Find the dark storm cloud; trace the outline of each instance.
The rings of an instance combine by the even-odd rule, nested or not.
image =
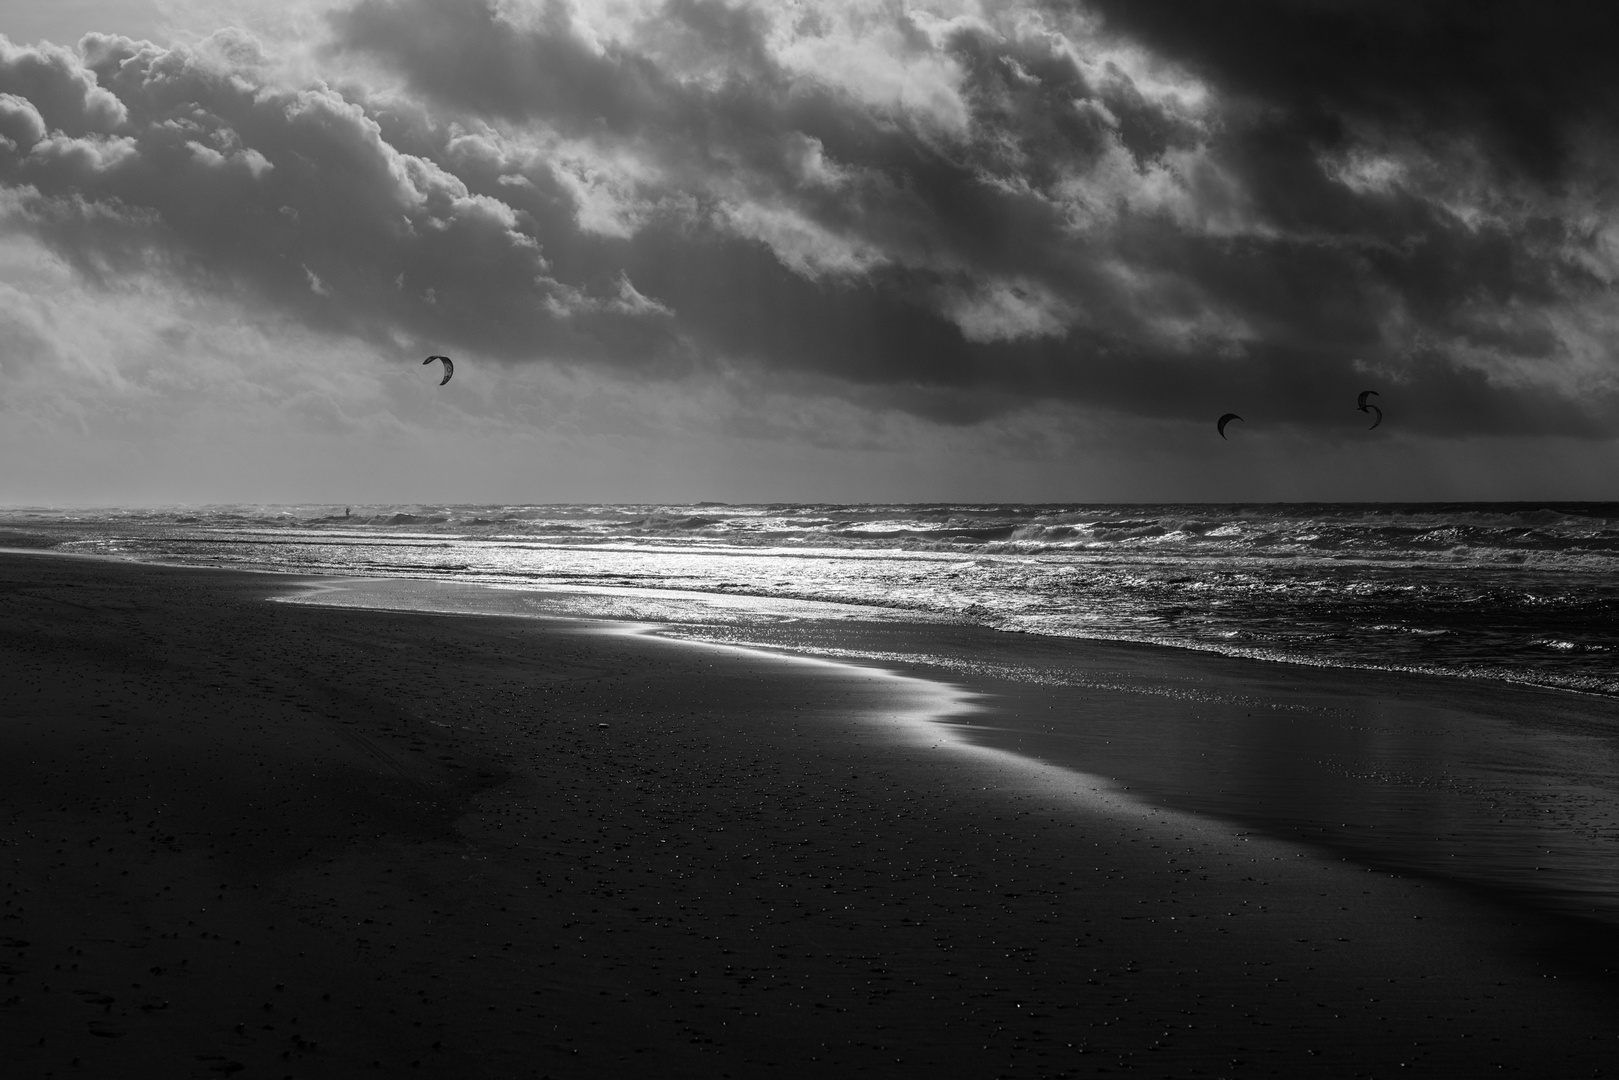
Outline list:
[[[82,59],[57,50],[0,45],[0,164],[12,226],[30,229],[96,277],[157,262],[208,287],[243,291],[315,325],[391,340],[452,341],[502,352],[519,340],[566,355],[614,354],[640,343],[658,308],[618,280],[596,296],[551,277],[531,221],[500,200],[471,192],[459,178],[430,159],[401,152],[387,142],[363,106],[325,85],[290,91],[257,80],[263,61],[252,38],[224,31],[198,48],[167,48],[94,34],[81,43]]]
[[[1280,118],[1311,141],[1332,145],[1350,140],[1356,122],[1410,136],[1471,137],[1507,178],[1520,173],[1551,180],[1578,168],[1579,142],[1596,127],[1611,135],[1619,119],[1619,81],[1613,77],[1613,42],[1619,29],[1619,13],[1610,5],[1578,2],[1549,4],[1530,0],[1355,0],[1249,0],[1208,4],[1191,0],[1093,0],[1109,25],[1203,75],[1227,92],[1250,95],[1280,108]]]
[[[329,62],[365,58],[404,79],[403,92],[381,91],[358,72],[332,85],[281,87],[250,38],[224,33],[200,48],[165,50],[113,38],[86,38],[81,54],[8,47],[0,62],[0,171],[18,219],[91,263],[143,251],[127,237],[148,234],[174,266],[220,278],[318,324],[379,337],[473,346],[491,355],[675,369],[703,359],[828,376],[942,420],[972,419],[1036,397],[1075,400],[1151,415],[1200,417],[1239,407],[1251,421],[1353,429],[1355,391],[1382,386],[1391,422],[1438,432],[1606,432],[1617,426],[1608,349],[1619,321],[1610,286],[1619,249],[1606,170],[1609,87],[1581,45],[1558,67],[1553,23],[1532,20],[1515,53],[1508,9],[1429,6],[1105,3],[1094,9],[1001,5],[949,18],[877,4],[736,5],[676,0],[602,14],[570,4],[365,0],[334,17]],[[1491,81],[1501,70],[1525,72],[1520,95]]]
[[[1214,101],[1186,109],[1161,87],[1105,54],[1076,55],[1084,24],[964,21],[928,32],[898,16],[912,55],[933,55],[954,66],[963,121],[955,130],[926,111],[876,106],[836,78],[783,65],[767,38],[777,27],[761,14],[690,2],[665,4],[642,38],[601,45],[584,37],[558,3],[517,34],[481,6],[368,0],[337,20],[342,44],[384,58],[441,106],[635,146],[686,192],[722,177],[865,254],[868,262],[840,275],[768,237],[763,251],[720,236],[671,243],[654,227],[639,232],[623,253],[637,281],[681,314],[683,326],[709,348],[861,379],[1077,397],[1153,412],[1194,413],[1225,392],[1283,419],[1322,421],[1332,395],[1376,372],[1403,382],[1426,425],[1441,430],[1606,426],[1570,396],[1571,387],[1607,391],[1609,371],[1589,368],[1607,333],[1607,264],[1588,206],[1564,206],[1533,159],[1539,130],[1569,159],[1594,96],[1590,68],[1525,103],[1491,82],[1510,49],[1510,18],[1486,12],[1496,38],[1485,42],[1457,8],[1416,15],[1391,8],[1362,17],[1341,6],[1120,5],[1105,27],[1183,63]],[[793,170],[793,140],[806,138],[845,175],[818,189]],[[1530,68],[1550,74],[1554,57],[1540,31]],[[1408,145],[1436,131],[1443,136],[1436,155]],[[1187,8],[1203,21],[1185,31]]]

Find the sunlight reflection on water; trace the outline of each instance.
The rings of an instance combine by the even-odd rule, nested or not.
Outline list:
[[[1166,644],[1236,655],[1327,665],[1472,675],[1619,694],[1619,504],[1416,504],[1286,506],[515,506],[365,507],[347,517],[332,507],[221,507],[163,511],[13,511],[5,525],[61,532],[73,549],[187,563],[324,574],[410,576],[492,583],[661,589],[855,604],[1018,632]]]

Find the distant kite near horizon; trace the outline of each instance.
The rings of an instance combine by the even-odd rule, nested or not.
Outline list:
[[[443,365],[444,373],[439,385],[442,386],[448,383],[454,374],[454,366],[453,362],[449,357],[440,355],[433,355],[426,358],[423,362],[424,365],[430,364],[436,361],[441,361]]]
[[[1231,421],[1234,420],[1242,421],[1244,419],[1235,413],[1228,413],[1221,416],[1217,423],[1217,431],[1222,439],[1227,439],[1224,433],[1226,425]]]
[[[1380,396],[1376,390],[1362,390],[1357,397],[1357,407],[1359,411],[1376,414],[1376,418],[1373,424],[1367,430],[1374,429],[1382,423],[1383,415],[1379,407],[1368,403],[1368,396]]]

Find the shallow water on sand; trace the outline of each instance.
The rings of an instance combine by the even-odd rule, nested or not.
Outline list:
[[[1619,703],[1611,698],[1407,673],[1345,671],[1239,659],[1183,650],[1006,634],[969,626],[915,623],[856,606],[780,600],[763,601],[661,590],[526,590],[395,580],[345,583],[307,597],[312,602],[460,612],[630,620],[675,637],[820,656],[952,681],[980,693],[980,711],[940,720],[965,739],[1094,777],[1147,802],[1239,823],[1260,832],[1327,849],[1373,866],[1428,875],[1530,907],[1619,925]]]

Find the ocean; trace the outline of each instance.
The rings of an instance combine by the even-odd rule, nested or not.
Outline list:
[[[1619,687],[1619,503],[1247,505],[696,505],[465,506],[250,506],[86,511],[19,509],[0,515],[3,530],[48,536],[64,550],[177,563],[319,574],[405,576],[509,586],[589,588],[630,601],[637,589],[854,605],[888,615],[975,625],[1008,632],[1158,644],[1295,663],[1480,677],[1616,696]]]
[[[961,737],[1098,777],[1134,798],[1302,842],[1381,869],[1418,874],[1544,911],[1619,927],[1619,504],[925,505],[699,505],[510,505],[228,506],[87,510],[20,508],[0,513],[0,546],[46,548],[89,555],[344,578],[432,580],[439,586],[349,593],[349,601],[514,614],[557,614],[655,624],[673,636],[807,653],[974,683],[1008,707],[949,720]],[[1186,651],[1169,667],[1138,661],[1166,647]]]

